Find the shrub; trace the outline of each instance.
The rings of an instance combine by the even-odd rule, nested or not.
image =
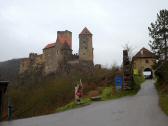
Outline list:
[[[139,85],[145,81],[143,80],[145,80],[143,76],[135,75],[134,76],[134,80],[135,84]]]
[[[101,96],[103,100],[108,99],[110,99],[112,96],[112,87],[107,87],[102,91],[102,95]]]
[[[93,97],[98,96],[100,95],[99,91],[95,90],[93,90],[89,92],[88,95],[89,97]]]

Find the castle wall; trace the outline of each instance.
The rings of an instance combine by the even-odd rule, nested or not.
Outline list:
[[[34,67],[42,66],[44,63],[44,59],[43,54],[39,55],[38,55],[35,53],[30,53],[29,56],[29,58],[25,58],[21,60],[20,67],[20,74],[25,72]]]
[[[73,55],[72,52],[72,32],[65,30],[67,31],[59,31],[57,32],[57,36],[56,43],[52,43],[47,45],[43,50],[43,54],[39,55],[36,54],[38,53],[30,53],[28,58],[23,59],[20,64],[20,73],[23,73],[29,70],[29,69],[36,68],[38,69],[39,67],[41,71],[41,65],[43,69],[45,74],[45,75],[59,71],[65,69],[68,64],[74,65],[75,64],[79,64],[80,62],[80,61],[86,64],[86,66],[89,62],[89,66],[91,64],[93,64],[93,56],[92,39],[92,35],[89,31],[85,31],[90,33],[88,34],[80,34],[79,37],[79,57],[77,54]],[[83,31],[87,30],[86,27]]]
[[[29,58],[25,58],[21,60],[20,65],[20,71],[19,72],[20,74],[23,73],[29,69],[31,62]]]
[[[35,59],[35,64],[40,65],[41,65],[45,62],[44,59],[44,55],[42,53],[41,55],[37,55]]]
[[[56,72],[58,68],[60,63],[63,59],[62,51],[60,47],[60,44],[58,43],[56,43],[56,46],[52,48],[46,49],[43,50],[45,63],[45,70],[44,68],[45,74],[48,74],[53,72]]]

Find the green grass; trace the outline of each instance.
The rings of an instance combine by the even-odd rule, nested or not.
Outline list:
[[[130,96],[134,95],[139,91],[140,87],[140,85],[146,80],[141,76],[135,76],[134,79],[134,89],[125,91],[124,90],[116,91],[115,92],[114,86],[112,86],[104,87],[101,92],[101,100],[103,101],[116,99],[126,96]],[[84,98],[83,100],[82,98],[81,104],[77,105],[79,104],[77,104],[73,101],[62,107],[57,108],[56,111],[56,112],[60,112],[72,109],[77,108],[88,105],[89,105],[94,101],[92,101],[88,98]]]
[[[112,95],[114,92],[112,87],[108,87],[104,88],[104,90],[102,92],[101,96],[102,100],[110,99],[113,95]]]
[[[62,107],[56,109],[56,112],[60,112],[72,109],[77,108],[91,104],[91,100],[89,98],[86,98],[82,99],[80,104],[76,104],[75,101],[73,101],[66,105]]]
[[[111,100],[119,98],[126,96],[131,96],[136,94],[138,90],[130,90],[126,91],[120,90],[122,91],[115,91],[112,86],[108,86],[110,87],[106,87],[102,90],[101,99],[102,101]],[[89,105],[94,102],[92,101],[88,98],[85,98],[81,100],[81,104],[77,105],[79,104],[77,104],[73,101],[62,107],[56,109],[56,112],[61,112],[77,108],[84,106]]]
[[[107,87],[103,90],[101,96],[103,101],[104,100],[110,100],[120,98],[126,96],[131,96],[136,94],[138,90],[131,90],[123,91],[125,90],[117,91],[116,91],[112,88],[114,87],[109,86],[111,87]]]
[[[130,96],[134,95],[140,90],[140,86],[145,80],[143,76],[134,76],[134,85],[132,90],[125,90],[127,91],[123,90],[119,91],[115,91],[114,87],[107,87],[103,89],[105,90],[103,90],[101,95],[102,99],[103,100],[107,100],[120,98],[126,96]]]
[[[134,75],[134,78],[135,84],[139,85],[143,83],[145,80],[143,76]]]

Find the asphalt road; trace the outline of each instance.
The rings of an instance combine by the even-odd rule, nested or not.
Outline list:
[[[161,110],[158,104],[158,96],[153,84],[155,82],[152,80],[148,80],[143,83],[141,90],[140,90],[137,95],[133,96],[126,97],[116,100],[102,102],[98,102],[91,105],[85,107],[72,110],[60,113],[30,118],[17,120],[6,122],[0,123],[0,126],[168,126],[168,116],[165,115]]]

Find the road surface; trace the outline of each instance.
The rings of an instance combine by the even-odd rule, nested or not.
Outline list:
[[[64,112],[60,113],[43,116],[36,117],[24,119],[22,119],[6,122],[0,123],[0,126],[168,126],[168,118],[161,110],[158,104],[158,96],[153,84],[155,82],[152,80],[148,80],[143,83],[141,90],[140,90],[137,95],[133,96],[125,97],[120,99],[108,101],[94,103],[94,104],[84,107]]]

